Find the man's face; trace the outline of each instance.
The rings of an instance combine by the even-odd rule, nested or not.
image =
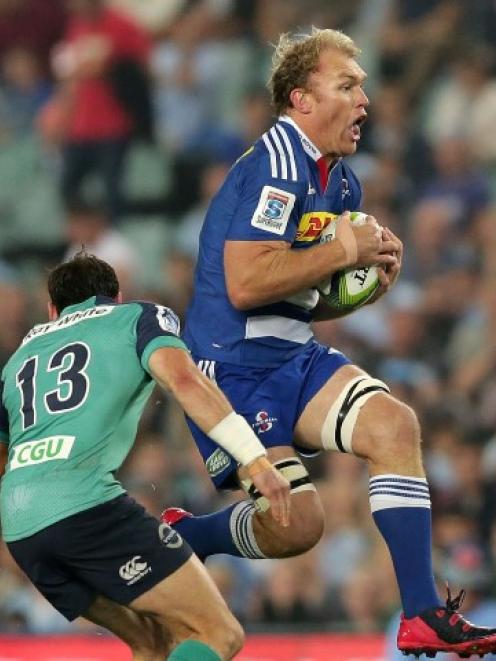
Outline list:
[[[310,75],[307,86],[307,90],[312,100],[312,108],[308,118],[312,130],[313,140],[323,154],[335,157],[353,154],[356,150],[360,135],[360,127],[367,115],[366,111],[369,101],[362,87],[366,75],[355,59],[338,50],[329,49],[322,52],[317,70]]]

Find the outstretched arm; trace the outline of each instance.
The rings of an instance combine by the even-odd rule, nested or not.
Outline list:
[[[290,494],[288,481],[270,464],[266,457],[266,450],[244,418],[236,414],[227,399],[217,386],[208,379],[196,366],[187,352],[180,348],[165,347],[154,350],[149,359],[149,366],[152,376],[163,388],[170,390],[189,417],[220,446],[228,452],[242,465],[246,466],[250,475],[258,489],[269,499],[273,518],[283,526],[289,525]]]

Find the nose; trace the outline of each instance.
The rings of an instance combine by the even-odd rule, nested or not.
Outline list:
[[[365,108],[369,106],[369,100],[364,90],[360,87],[359,95],[358,97],[357,104],[359,107],[363,107]]]

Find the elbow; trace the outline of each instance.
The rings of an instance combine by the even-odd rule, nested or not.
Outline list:
[[[229,289],[228,292],[229,299],[232,305],[236,310],[241,311],[245,311],[257,306],[258,302],[254,298],[252,293],[245,288],[241,287],[234,287],[236,288]]]

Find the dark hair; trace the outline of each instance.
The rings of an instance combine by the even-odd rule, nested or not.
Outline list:
[[[93,296],[99,295],[116,298],[119,291],[119,283],[114,269],[106,262],[82,250],[71,259],[58,265],[50,272],[48,280],[48,291],[52,302],[59,313],[66,307],[83,301]]]

